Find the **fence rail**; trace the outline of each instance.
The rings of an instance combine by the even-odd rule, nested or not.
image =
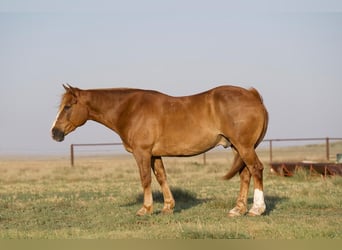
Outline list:
[[[277,139],[266,139],[262,141],[264,142],[268,142],[269,144],[269,158],[270,162],[273,162],[273,142],[288,142],[315,141],[325,141],[325,145],[326,153],[325,151],[326,160],[329,161],[330,159],[330,142],[333,141],[342,140],[342,138],[334,138],[327,137],[323,138],[295,138]]]
[[[327,161],[330,161],[330,145],[331,141],[342,141],[342,138],[337,138],[326,137],[322,138],[296,138],[274,139],[266,139],[261,142],[264,143],[268,143],[269,153],[269,160],[271,164],[273,162],[274,142],[295,142],[316,141],[321,141],[325,142],[325,157]],[[97,143],[75,144],[71,144],[70,147],[70,158],[71,166],[74,166],[75,158],[75,147],[84,147],[105,146],[120,146],[124,145],[120,142],[121,143]],[[203,164],[205,165],[207,160],[207,156],[206,158],[207,153],[203,153]]]
[[[71,166],[74,166],[74,161],[75,157],[74,148],[77,147],[85,147],[102,146],[121,146],[124,144],[120,143],[88,143],[86,144],[71,144],[70,147],[70,158]]]

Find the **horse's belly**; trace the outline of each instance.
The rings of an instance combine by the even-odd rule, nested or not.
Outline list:
[[[220,135],[203,136],[203,137],[197,135],[191,136],[184,135],[177,138],[176,136],[174,137],[164,138],[156,142],[152,150],[152,155],[165,156],[188,156],[200,154],[211,149],[216,146],[221,145],[225,147],[231,146],[228,140]]]

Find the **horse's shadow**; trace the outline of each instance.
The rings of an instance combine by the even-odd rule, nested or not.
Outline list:
[[[185,189],[177,188],[170,188],[176,202],[176,205],[174,209],[174,213],[179,213],[183,210],[186,210],[201,204],[209,202],[213,200],[212,198],[198,198],[194,192]],[[284,202],[289,199],[287,197],[273,196],[265,196],[266,210],[263,216],[268,216],[275,210],[279,203]],[[153,191],[152,196],[153,194],[153,199],[155,203],[163,204],[164,201],[162,192],[158,191]],[[131,206],[143,203],[143,193],[139,193],[133,201],[125,204],[122,206]],[[253,204],[253,196],[248,199],[248,204]],[[154,212],[157,213],[161,213],[161,210]]]
[[[262,215],[267,216],[268,216],[275,210],[278,205],[279,204],[284,202],[288,200],[288,197],[270,196],[265,196],[266,210],[264,214]],[[251,204],[253,203],[253,198],[251,197],[252,198],[248,198],[248,203]]]
[[[183,210],[189,209],[203,203],[209,202],[211,200],[210,198],[206,199],[197,198],[197,197],[195,193],[188,190],[183,189],[179,188],[171,188],[171,191],[176,202],[176,205],[174,209],[174,213],[178,213],[182,211]],[[152,193],[154,202],[157,203],[163,204],[164,200],[163,195],[161,191],[153,191]],[[123,205],[125,206],[130,206],[143,203],[143,193],[139,193],[136,197],[134,201],[126,204]],[[162,212],[160,211],[156,211],[157,214]]]

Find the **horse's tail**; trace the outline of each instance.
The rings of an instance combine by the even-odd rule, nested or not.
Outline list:
[[[263,128],[262,133],[261,133],[259,138],[255,146],[255,148],[261,143],[265,136],[268,128],[269,119],[269,115],[267,110],[263,103],[261,104],[263,104],[264,120]]]
[[[261,103],[263,103],[263,99],[259,92],[254,88],[253,87],[248,90],[253,94],[253,95],[259,99]]]
[[[262,105],[263,110],[264,114],[264,122],[262,131],[255,145],[255,148],[259,145],[264,138],[265,135],[267,130],[269,118],[268,113],[264,105],[262,96],[260,94],[255,88],[250,88],[249,90],[253,95],[259,99]]]
[[[228,172],[221,178],[224,180],[228,180],[235,176],[238,172],[239,172],[246,166],[245,164],[238,153],[236,151],[236,154],[234,160],[233,165]]]

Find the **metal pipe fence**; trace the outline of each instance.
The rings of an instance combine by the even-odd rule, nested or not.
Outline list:
[[[71,144],[70,147],[70,158],[71,166],[74,166],[75,158],[75,147],[88,147],[105,146],[121,146],[124,144],[120,143],[88,143],[86,144]]]
[[[296,138],[276,139],[266,139],[262,141],[264,142],[268,142],[269,144],[269,161],[272,162],[273,162],[273,151],[274,142],[297,142],[316,141],[320,141],[325,142],[325,159],[326,161],[330,161],[330,145],[331,141],[342,141],[342,138],[334,138],[326,137],[324,138]]]
[[[330,145],[332,141],[342,141],[342,138],[337,138],[326,137],[322,138],[296,138],[274,139],[266,139],[261,142],[264,143],[268,143],[268,147],[269,161],[271,164],[274,160],[275,142],[301,142],[314,141],[318,142],[322,141],[325,145],[325,159],[326,161],[330,161],[331,156]],[[75,160],[75,148],[80,147],[87,147],[108,146],[120,146],[124,145],[120,142],[116,142],[118,143],[97,143],[75,144],[71,144],[70,147],[70,158],[71,166],[74,166]],[[207,152],[202,154],[202,159],[204,166],[207,162]]]

